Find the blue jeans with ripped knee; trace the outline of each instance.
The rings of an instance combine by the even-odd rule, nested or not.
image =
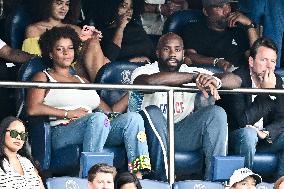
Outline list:
[[[105,114],[100,112],[95,112],[75,120],[71,122],[66,126],[60,125],[52,128],[52,145],[53,149],[58,149],[71,144],[83,144],[83,151],[90,152],[99,152],[103,150],[104,146],[117,146],[124,145],[127,153],[129,165],[128,166],[129,171],[137,172],[142,169],[151,169],[145,131],[144,126],[144,122],[141,116],[137,113],[130,112],[128,113],[122,114],[116,117],[110,122]]]

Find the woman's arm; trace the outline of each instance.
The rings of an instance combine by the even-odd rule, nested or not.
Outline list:
[[[55,116],[60,118],[64,118],[65,116],[65,110],[58,109],[44,104],[43,103],[46,92],[46,89],[33,88],[29,88],[27,94],[27,100],[26,98],[27,104],[27,111],[28,115],[33,116],[45,116],[43,115],[50,116]],[[46,76],[43,72],[39,72],[33,77],[33,81],[38,82],[47,82],[47,80]]]
[[[27,97],[27,111],[28,115],[33,116],[54,116],[58,118],[74,119],[79,118],[87,114],[88,114],[88,110],[84,108],[79,108],[72,110],[68,110],[60,109],[50,106],[43,104],[44,98],[46,94],[46,89],[45,89],[32,88],[28,90]],[[34,76],[33,81],[40,82],[47,82],[47,80],[46,76],[43,72],[39,72]]]
[[[45,189],[43,182],[37,170],[38,169],[34,169],[38,178],[40,183],[39,182],[40,188],[41,189]]]

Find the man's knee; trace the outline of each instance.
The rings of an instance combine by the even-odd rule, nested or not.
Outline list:
[[[160,108],[154,105],[149,105],[151,106],[147,106],[145,109],[148,113],[149,115],[153,116],[158,115],[162,115],[163,116],[162,112]]]
[[[214,105],[206,107],[208,108],[207,116],[208,114],[209,118],[211,115],[211,118],[216,120],[216,121],[220,122],[220,125],[227,126],[227,115],[225,111],[222,107]]]
[[[246,127],[244,128],[239,129],[238,134],[239,142],[244,145],[248,146],[255,147],[258,140],[258,138],[256,130],[253,128]]]

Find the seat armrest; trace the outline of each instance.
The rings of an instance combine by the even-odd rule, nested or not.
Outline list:
[[[48,169],[50,165],[51,143],[51,135],[50,131],[51,131],[47,116],[32,116],[34,117],[29,117],[28,126],[28,130],[30,138],[29,138],[32,150],[32,155],[35,160],[39,161],[41,166],[42,170],[46,170]]]

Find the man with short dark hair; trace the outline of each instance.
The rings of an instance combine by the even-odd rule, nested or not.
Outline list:
[[[225,110],[228,116],[229,133],[229,148],[233,149],[234,153],[245,157],[245,166],[252,170],[254,157],[258,143],[265,143],[268,145],[271,152],[276,152],[279,154],[278,169],[276,173],[276,177],[284,175],[284,96],[279,94],[260,94],[254,95],[241,93],[243,94],[231,94],[223,95],[220,104]],[[265,38],[258,38],[252,46],[250,50],[250,56],[248,59],[249,65],[249,69],[238,69],[233,72],[241,79],[241,88],[274,89],[282,89],[283,83],[281,77],[274,73],[277,60],[277,48],[275,44],[272,40]]]
[[[22,63],[26,62],[32,58],[33,56],[20,50],[11,48],[11,47],[7,45],[4,41],[0,39],[0,58],[1,58],[14,62],[18,62]]]
[[[202,0],[203,4],[203,13],[205,17],[198,22],[189,24],[182,32],[182,37],[184,41],[186,58],[190,58],[191,62],[186,59],[186,64],[207,64],[217,66],[226,71],[234,68],[232,66],[236,67],[243,66],[246,59],[245,53],[253,42],[258,38],[258,36],[254,25],[250,19],[237,11],[233,12],[230,4],[230,0]]]
[[[114,179],[116,175],[116,168],[107,164],[103,163],[99,163],[101,164],[97,164],[91,167],[88,172],[88,188],[91,189],[114,189]]]

